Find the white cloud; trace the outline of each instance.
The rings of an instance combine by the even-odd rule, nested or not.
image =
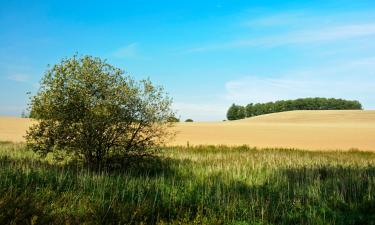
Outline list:
[[[138,50],[138,43],[132,43],[128,45],[120,48],[113,52],[113,56],[120,58],[135,58],[139,57]]]
[[[317,42],[326,41],[330,41],[348,39],[375,35],[375,23],[369,23],[367,24],[356,24],[337,26],[323,28],[319,29],[311,30],[305,30],[289,34],[284,37],[284,39],[280,38],[279,44],[295,44]]]
[[[225,85],[226,93],[224,99],[243,104],[254,102],[263,102],[304,97],[331,97],[353,99],[360,100],[366,108],[375,108],[375,58],[366,58],[340,64],[332,65],[319,69],[309,69],[297,71],[285,72],[282,76],[270,78],[266,78],[255,76],[246,76],[236,80],[228,81]]]
[[[366,109],[375,109],[375,58],[363,58],[358,60],[339,62],[332,64],[322,65],[318,68],[304,68],[297,70],[281,72],[281,75],[269,77],[258,76],[254,75],[242,76],[239,79],[231,80],[225,83],[225,88],[222,95],[216,99],[206,103],[176,102],[173,107],[183,119],[191,118],[197,121],[219,121],[225,118],[227,110],[231,103],[235,103],[244,105],[250,103],[274,101],[284,99],[292,99],[306,97],[329,97],[351,99],[359,100],[363,104]]]
[[[304,22],[310,21],[315,18],[305,15],[308,13],[299,11],[295,11],[293,12],[289,12],[283,13],[273,14],[266,16],[260,17],[242,22],[243,25],[247,27],[257,27],[262,26],[266,27],[271,26],[277,26],[294,25],[299,24],[302,22],[306,23]]]
[[[189,118],[193,119],[195,121],[205,121],[220,120],[225,118],[225,114],[228,106],[227,104],[218,103],[220,104],[208,103],[198,103],[200,104],[194,103],[180,102],[176,102],[173,104],[173,108],[177,111],[177,115],[180,115],[182,120]]]
[[[18,82],[28,82],[29,80],[29,76],[24,74],[14,74],[7,77],[10,80]]]
[[[247,39],[243,39],[220,43],[192,48],[185,51],[186,53],[210,51],[213,50],[217,50],[232,49],[248,47],[274,47],[286,45],[293,45],[315,43],[323,43],[337,41],[356,39],[364,37],[375,36],[375,23],[358,23],[360,24],[337,25],[333,26],[317,27],[306,29],[302,29],[285,33],[265,36],[259,38]],[[367,43],[361,43],[364,45]]]

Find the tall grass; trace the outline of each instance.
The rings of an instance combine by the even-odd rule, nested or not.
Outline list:
[[[375,154],[357,151],[345,152],[336,151],[320,152],[280,149],[254,149],[246,147],[224,147],[203,146],[189,148],[177,147],[164,149],[157,158],[149,159],[133,165],[126,169],[111,171],[91,171],[77,163],[72,162],[58,163],[51,158],[43,159],[19,145],[4,143],[0,145],[0,224],[83,224],[263,224],[375,224]]]

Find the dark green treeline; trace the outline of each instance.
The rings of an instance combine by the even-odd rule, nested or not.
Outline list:
[[[359,110],[363,108],[360,102],[355,100],[349,100],[330,98],[299,98],[301,99],[289,100],[282,100],[274,102],[260,103],[255,104],[251,103],[245,106],[242,106],[234,104],[228,109],[227,114],[227,120],[233,120],[242,119],[246,117],[251,117],[266,114],[278,112],[290,111],[295,110]]]

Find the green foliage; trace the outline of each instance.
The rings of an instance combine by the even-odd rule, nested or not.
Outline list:
[[[168,118],[168,122],[177,123],[175,122],[180,122],[180,119],[174,116],[172,116]]]
[[[195,122],[191,119],[186,119],[185,122]]]
[[[228,110],[227,113],[227,119],[229,120],[233,120],[242,119],[246,117],[246,111],[245,107],[233,104],[232,105]]]
[[[236,120],[237,118],[237,108],[235,104],[232,104],[230,108],[228,109],[227,114],[227,119],[230,120]]]
[[[101,59],[88,56],[80,57],[75,56],[64,60],[47,70],[41,82],[41,86],[37,94],[31,98],[31,115],[39,121],[28,131],[26,139],[29,147],[33,150],[43,155],[52,152],[63,150],[77,158],[83,158],[88,165],[99,166],[103,164],[111,163],[111,158],[119,158],[131,155],[143,156],[149,154],[164,142],[170,135],[168,128],[171,124],[168,119],[175,116],[171,109],[171,99],[164,93],[163,88],[155,86],[148,80],[135,81],[130,76],[125,76],[123,71],[108,64]]]
[[[244,119],[246,116],[246,112],[245,107],[241,106],[236,106],[237,108],[237,119]]]
[[[168,148],[158,153],[160,157],[152,158],[130,167],[125,171],[99,172],[88,170],[80,164],[56,164],[43,158],[19,145],[8,144],[0,145],[0,224],[67,224],[258,224],[374,224],[375,218],[375,153],[357,151],[341,152],[336,151],[318,152],[282,149],[267,149],[261,150],[247,147],[203,146],[186,148],[180,147]]]
[[[247,104],[244,110],[246,117],[256,116],[271,113],[287,111],[298,110],[358,110],[362,109],[362,105],[357,101],[353,101],[340,99],[328,98],[302,98],[304,99],[288,100],[283,100],[274,102],[260,103],[253,104],[253,103]],[[233,120],[242,119],[242,112],[238,112],[244,107],[233,104],[228,110],[227,116],[228,120]]]

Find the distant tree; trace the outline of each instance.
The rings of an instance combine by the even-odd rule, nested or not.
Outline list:
[[[246,117],[250,117],[254,115],[253,107],[253,103],[249,103],[251,104],[246,105],[245,109],[246,111]]]
[[[245,107],[241,106],[237,106],[237,117],[235,118],[240,119],[244,119],[246,116],[246,111]]]
[[[191,119],[186,119],[185,122],[195,122]]]
[[[171,123],[180,122],[180,119],[174,116],[170,116],[172,117],[168,118],[168,122],[173,122]]]
[[[230,120],[234,120],[238,119],[238,108],[235,104],[231,104],[233,105],[228,109],[227,114],[227,119]]]
[[[227,113],[227,119],[229,120],[233,120],[242,119],[246,117],[246,108],[242,106],[233,104],[228,110]]]
[[[253,108],[254,112],[254,116],[256,116],[264,114],[264,105],[259,103],[255,103],[257,104],[254,104]]]
[[[171,100],[161,87],[155,86],[148,80],[135,81],[130,76],[125,76],[123,71],[108,64],[103,60],[89,56],[79,57],[75,56],[64,60],[47,70],[41,82],[40,88],[36,95],[31,98],[31,113],[38,121],[27,133],[26,139],[29,148],[43,155],[58,150],[63,150],[83,160],[90,165],[95,166],[111,163],[111,159],[117,159],[129,157],[140,157],[151,154],[171,136],[170,129],[171,124],[168,119],[175,116],[171,108]]]

